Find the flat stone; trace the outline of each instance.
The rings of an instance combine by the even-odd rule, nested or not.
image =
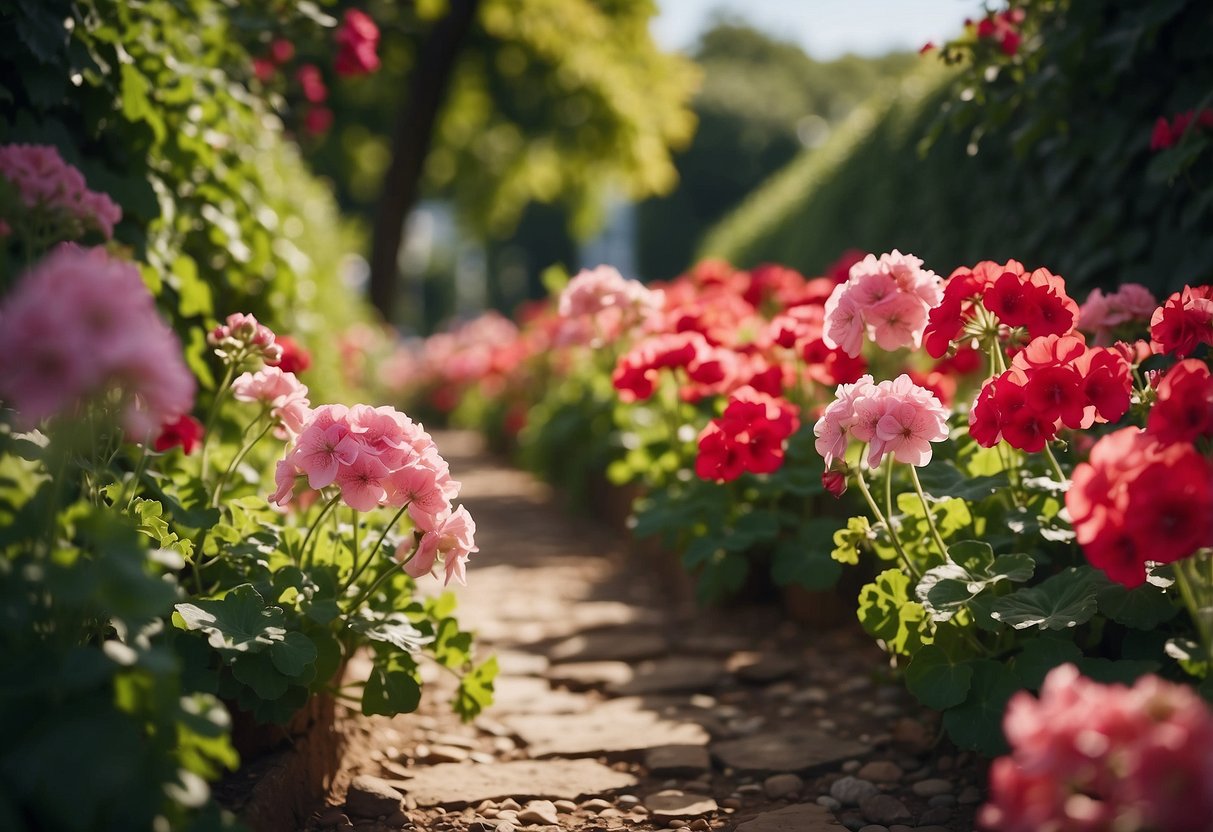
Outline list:
[[[701,690],[713,688],[719,681],[723,673],[723,665],[715,659],[700,657],[676,656],[639,663],[635,669],[630,679],[609,682],[606,689],[615,695],[633,696]]]
[[[856,774],[860,778],[875,782],[898,782],[904,775],[903,769],[895,763],[881,760],[868,763],[859,768]]]
[[[649,749],[645,755],[645,765],[652,774],[662,776],[694,776],[709,771],[711,767],[710,755],[703,745],[671,745]]]
[[[861,826],[858,832],[891,832],[885,825],[872,824]]]
[[[548,800],[532,800],[517,814],[517,820],[524,824],[542,824],[559,825],[558,813],[554,804]]]
[[[388,781],[368,775],[359,775],[352,779],[347,792],[346,807],[350,815],[365,818],[374,818],[394,813],[404,808],[404,799],[400,792]]]
[[[830,788],[830,795],[839,801],[845,806],[857,806],[865,799],[878,793],[877,787],[868,781],[851,776],[844,776],[832,784]]]
[[[469,758],[469,750],[462,747],[450,745],[435,745],[429,748],[428,754],[424,758],[426,763],[444,763],[461,762]]]
[[[913,820],[913,816],[903,802],[890,795],[884,794],[876,794],[860,800],[859,807],[866,820],[877,824],[888,825],[900,823],[907,823]]]
[[[664,635],[649,629],[623,628],[611,628],[576,634],[554,645],[547,653],[552,662],[615,661],[632,662],[659,656],[668,650],[668,642]]]
[[[762,813],[751,820],[737,826],[736,832],[838,832],[842,828],[830,810],[814,803],[792,805],[776,811]]]
[[[743,665],[737,669],[736,675],[744,681],[760,684],[767,684],[796,675],[803,668],[803,663],[799,658],[784,656],[762,656],[756,661]]]
[[[634,675],[633,668],[623,661],[593,661],[591,662],[570,662],[551,667],[547,672],[547,677],[552,683],[564,686],[574,690],[583,690],[613,685],[621,685],[631,681]]]
[[[789,772],[802,773],[831,766],[849,758],[870,753],[870,748],[865,744],[835,737],[810,728],[792,728],[786,730],[761,733],[746,737],[712,744],[711,753],[725,766],[744,773],[769,774]]]
[[[644,800],[644,805],[652,815],[658,818],[685,818],[698,817],[716,812],[718,807],[714,799],[708,796],[685,792],[675,789],[667,789],[648,796]]]
[[[612,707],[601,707],[584,713],[546,716],[519,715],[507,717],[503,720],[525,742],[532,757],[573,757],[645,751],[652,748],[673,745],[706,745],[709,735],[702,726],[694,723],[668,720],[644,708],[638,701],[621,700]]]
[[[924,797],[931,797],[954,792],[953,784],[947,780],[938,778],[925,779],[913,784],[912,789],[915,794]]]
[[[521,651],[508,650],[496,652],[500,676],[540,676],[549,668],[549,659],[539,654]]]
[[[804,787],[804,781],[796,774],[784,773],[770,776],[763,781],[763,789],[768,798],[776,799],[797,793]]]
[[[494,683],[494,700],[491,711],[494,716],[509,714],[549,714],[574,713],[586,710],[590,703],[584,696],[573,694],[565,690],[553,689],[543,678],[506,676],[497,678]]]
[[[638,782],[632,775],[614,770],[594,760],[524,760],[487,764],[443,764],[419,769],[411,779],[391,782],[423,806],[438,806],[459,808],[485,800],[499,800],[513,798],[500,804],[503,809],[509,804],[518,809],[517,799],[579,799],[597,796],[603,793],[633,786]]]

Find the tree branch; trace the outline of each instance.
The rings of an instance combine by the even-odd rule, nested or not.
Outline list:
[[[369,288],[371,302],[388,323],[393,323],[398,285],[398,260],[405,220],[418,199],[424,163],[431,145],[438,115],[445,98],[455,66],[457,55],[471,27],[480,0],[449,0],[449,12],[436,23],[421,47],[416,64],[408,79],[402,108],[392,138],[392,158],[383,183],[383,189],[375,217],[370,265]]]

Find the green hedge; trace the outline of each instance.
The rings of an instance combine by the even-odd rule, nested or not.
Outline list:
[[[1205,105],[1213,88],[1213,49],[1192,32],[1208,30],[1210,11],[1199,3],[1176,0],[1145,12],[1124,0],[1100,4],[1074,1],[1039,17],[1039,29],[1028,56],[1005,61],[986,82],[960,75],[977,100],[966,105],[933,62],[852,116],[821,149],[807,151],[760,188],[706,237],[699,254],[725,257],[743,267],[772,260],[815,274],[846,248],[913,251],[939,272],[982,259],[1016,258],[1032,266],[1047,265],[1080,291],[1135,280],[1163,294],[1213,274],[1213,166],[1204,136],[1195,136],[1181,149],[1158,153],[1149,150],[1151,130],[1156,118]],[[945,116],[970,129],[944,128],[924,155],[919,149]]]

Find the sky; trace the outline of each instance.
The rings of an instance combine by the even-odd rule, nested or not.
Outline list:
[[[916,50],[928,41],[940,42],[958,34],[965,18],[979,16],[982,6],[980,0],[657,0],[660,11],[653,25],[654,36],[663,48],[686,50],[693,45],[699,33],[708,25],[715,10],[720,9],[739,16],[756,27],[773,35],[798,43],[812,58],[829,60],[850,52],[863,55],[879,55],[894,50]]]

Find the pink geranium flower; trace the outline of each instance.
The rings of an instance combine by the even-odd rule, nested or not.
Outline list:
[[[868,466],[874,468],[880,464],[885,454],[892,454],[897,461],[920,467],[929,463],[932,456],[931,443],[946,440],[948,411],[932,392],[915,384],[908,375],[903,374],[896,379],[873,384],[870,376],[864,376],[857,384],[839,386],[835,401],[828,407],[813,429],[817,438],[816,447],[829,469],[835,460],[844,456],[848,441],[854,439],[868,444]]]
[[[334,424],[324,427],[314,421],[300,433],[296,446],[286,459],[307,476],[309,485],[314,489],[324,488],[334,482],[341,467],[352,464],[360,453],[359,445],[344,425]]]
[[[466,563],[472,553],[479,551],[474,541],[476,527],[473,518],[461,505],[453,513],[436,525],[434,529],[425,533],[417,545],[416,555],[404,566],[405,572],[416,579],[434,570],[437,560],[441,555],[445,573],[445,585],[453,579],[462,584],[466,584]],[[403,559],[411,548],[407,541],[397,551],[397,559]]]
[[[385,482],[389,473],[387,467],[372,454],[361,453],[349,464],[340,466],[334,481],[340,489],[342,500],[350,507],[360,511],[370,511],[379,505],[386,495]]]
[[[19,425],[30,429],[46,418],[69,414],[77,408],[111,393],[120,401],[116,411],[123,430],[135,441],[158,437],[162,426],[175,421],[193,408],[195,381],[184,361],[178,338],[161,318],[135,264],[109,256],[103,249],[85,249],[64,243],[27,272],[0,308],[0,398],[17,411]]]
[[[852,357],[859,355],[865,335],[886,350],[920,346],[927,323],[929,310],[942,302],[941,279],[933,272],[922,268],[922,259],[895,251],[876,257],[870,254],[851,267],[848,280],[836,286],[826,304],[823,340],[827,347],[843,350]]]
[[[294,374],[282,371],[279,367],[269,366],[254,373],[246,372],[232,382],[232,397],[239,401],[262,403],[270,408],[271,417],[279,423],[289,437],[297,436],[310,413],[308,388],[300,382]]]

